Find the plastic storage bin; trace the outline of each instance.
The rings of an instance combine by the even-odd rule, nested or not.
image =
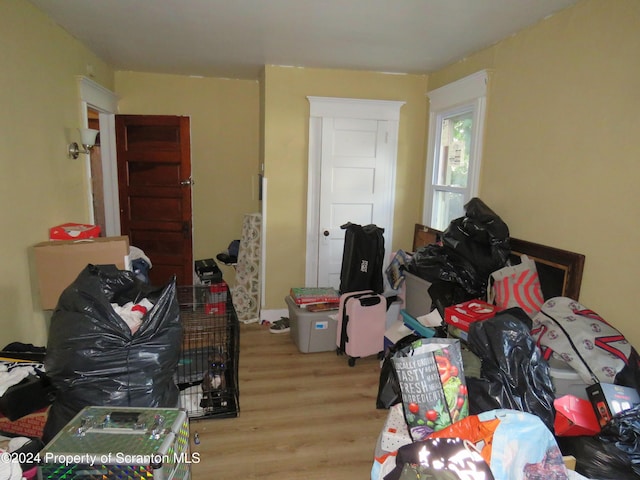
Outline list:
[[[410,315],[415,318],[428,314],[432,309],[432,301],[428,291],[432,283],[409,272],[404,272],[405,280],[405,311]]]
[[[322,352],[336,350],[337,325],[337,321],[331,318],[330,315],[336,315],[338,310],[334,310],[319,312],[310,312],[303,308],[297,306],[291,297],[287,296],[285,299],[289,311],[290,327],[290,334],[293,341],[300,351],[304,353]]]
[[[569,394],[583,399],[588,400],[588,396],[586,390],[588,384],[585,383],[577,372],[565,362],[552,357],[548,362],[550,368],[549,372],[551,379],[556,391],[556,398]]]

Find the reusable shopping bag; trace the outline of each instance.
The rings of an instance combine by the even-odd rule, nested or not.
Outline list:
[[[521,307],[530,317],[539,312],[544,302],[541,286],[536,266],[534,261],[525,255],[522,255],[520,264],[504,267],[492,273],[489,278],[488,299],[488,303],[494,303],[502,310],[514,307]]]
[[[419,339],[407,347],[396,352],[392,359],[401,393],[404,413],[411,437],[415,441],[421,441],[434,431],[438,431],[467,416],[469,410],[468,395],[463,368],[459,339],[434,338]]]

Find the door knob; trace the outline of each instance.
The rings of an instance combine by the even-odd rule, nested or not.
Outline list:
[[[324,236],[327,237],[331,234],[330,233],[328,230],[324,230],[323,233]]]
[[[180,182],[181,185],[184,186],[190,186],[195,184],[191,177],[187,179]]]

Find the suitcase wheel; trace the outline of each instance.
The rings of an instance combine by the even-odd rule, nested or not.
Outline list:
[[[349,357],[348,361],[348,365],[351,367],[353,367],[355,366],[356,358],[352,357]]]

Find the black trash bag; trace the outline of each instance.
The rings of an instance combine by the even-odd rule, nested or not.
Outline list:
[[[398,351],[411,344],[417,340],[424,337],[416,333],[412,333],[399,340],[388,349],[383,360],[380,372],[378,392],[376,402],[376,409],[388,409],[392,406],[402,401],[401,391],[396,372],[392,360],[392,356]]]
[[[449,247],[435,244],[431,244],[419,248],[412,257],[407,267],[409,272],[432,283],[443,282],[461,286],[470,298],[478,298],[484,289],[486,293],[486,284],[488,276],[482,280],[476,271],[473,265]]]
[[[486,282],[491,273],[505,266],[511,252],[509,230],[505,222],[479,198],[473,197],[465,206],[465,216],[452,221],[442,236],[443,245],[450,248],[473,265],[477,275]]]
[[[616,375],[614,384],[616,384],[633,388],[640,393],[640,356],[635,348],[631,346],[631,350],[628,361],[621,371]]]
[[[570,455],[576,458],[575,471],[589,479],[610,480],[638,480],[640,476],[634,472],[630,457],[620,450],[613,444],[605,441],[597,436],[592,437],[586,436],[574,436],[572,437],[557,437],[558,445],[563,455]]]
[[[640,404],[630,409],[621,412],[617,414],[603,427],[599,437],[604,441],[612,444],[629,458],[631,466],[635,474],[640,478]]]
[[[175,278],[162,288],[150,286],[139,280],[133,272],[118,269],[113,265],[88,265],[70,286],[63,291],[51,319],[46,357],[44,363],[47,374],[56,389],[56,398],[49,413],[43,439],[47,442],[85,406],[117,406],[173,408],[178,406],[179,393],[173,378],[177,365],[181,346],[182,330],[176,292]],[[133,335],[130,328],[112,307],[111,303],[123,305],[130,301],[137,302],[146,297],[154,306],[143,318],[140,328]]]
[[[469,391],[470,411],[478,413],[494,408],[513,409],[537,415],[553,433],[555,413],[554,403],[555,395],[548,365],[530,333],[532,322],[529,316],[518,306],[498,313],[492,318],[479,322],[471,323],[468,335],[468,344],[471,351],[481,359],[481,381],[470,382]]]
[[[449,306],[465,302],[466,301],[478,298],[478,296],[471,294],[458,284],[448,282],[438,281],[432,283],[428,289],[428,293],[431,299],[433,308],[437,309],[441,317],[445,319],[445,308]],[[441,328],[446,328],[446,325]]]
[[[502,219],[478,198],[472,198],[465,206],[465,216],[452,221],[442,236],[442,244],[433,244],[422,247],[416,251],[408,265],[408,271],[432,283],[440,281],[456,284],[464,289],[468,299],[486,297],[488,275],[505,266],[511,252],[510,245],[509,229]]]

